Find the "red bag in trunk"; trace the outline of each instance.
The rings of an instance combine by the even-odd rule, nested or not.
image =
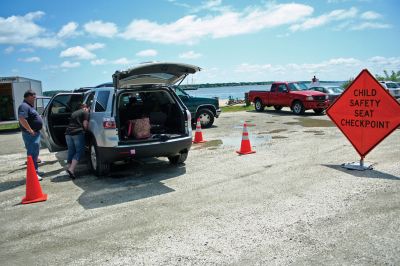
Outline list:
[[[142,139],[147,138],[151,136],[150,129],[151,129],[149,117],[145,117],[145,118],[136,119],[128,121],[128,137],[132,136],[137,139]]]

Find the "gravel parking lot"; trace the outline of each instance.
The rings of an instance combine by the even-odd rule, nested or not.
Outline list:
[[[62,170],[66,152],[50,153],[43,149],[40,157],[45,161],[40,170],[45,172],[42,188],[49,196],[48,201],[27,205],[19,204],[25,193],[25,155],[23,147],[15,147],[0,155],[0,264],[5,265],[190,265],[228,264],[245,265],[328,265],[400,265],[400,129],[396,130],[366,157],[366,162],[374,164],[374,170],[360,172],[343,169],[340,164],[359,160],[358,155],[349,142],[325,115],[318,116],[309,111],[303,116],[294,116],[287,108],[282,111],[223,113],[212,128],[202,131],[207,143],[193,145],[185,165],[177,168],[169,165],[167,158],[151,159],[115,166],[109,177],[98,178],[88,173],[83,163],[79,167],[79,177],[72,182]],[[249,123],[250,141],[257,153],[240,157],[235,151],[240,147],[243,121]],[[0,134],[1,145],[22,145],[20,133]],[[5,136],[9,140],[4,144]]]

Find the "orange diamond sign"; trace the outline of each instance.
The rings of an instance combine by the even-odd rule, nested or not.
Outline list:
[[[354,147],[362,158],[363,158],[377,145],[400,125],[400,103],[390,95],[371,74],[367,69],[364,69],[334,103],[326,110],[329,117],[344,134]]]

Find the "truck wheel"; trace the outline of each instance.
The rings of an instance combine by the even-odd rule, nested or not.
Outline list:
[[[317,109],[313,109],[313,111],[317,114],[321,114],[325,111],[324,110],[323,108],[319,108]]]
[[[259,99],[258,98],[255,102],[255,110],[258,112],[262,112],[264,110],[265,106],[263,105],[261,100]]]
[[[97,145],[95,140],[92,140],[90,144],[89,145],[90,159],[89,161],[90,167],[93,173],[97,176],[104,176],[108,174],[110,170],[110,164],[106,162],[102,161],[101,157],[99,154]]]
[[[188,154],[188,151],[184,151],[186,152],[182,152],[178,155],[168,157],[168,159],[171,165],[178,165],[184,163],[187,158]]]
[[[204,108],[198,111],[196,117],[196,122],[199,117],[200,119],[201,127],[203,128],[207,128],[211,127],[214,121],[214,115],[212,111],[208,109]]]
[[[282,108],[282,106],[276,105],[274,105],[274,109],[278,111],[280,111]]]
[[[295,101],[292,106],[293,113],[297,115],[304,114],[305,110],[304,105],[299,101]]]

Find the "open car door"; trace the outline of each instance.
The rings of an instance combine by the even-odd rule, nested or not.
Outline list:
[[[69,123],[70,118],[72,113],[79,108],[79,104],[82,103],[84,94],[82,93],[61,93],[54,96],[50,101],[45,109],[43,113],[43,127],[41,131],[42,137],[42,143],[48,148],[50,152],[54,152],[64,150],[68,149],[67,148],[65,137],[65,131]]]

